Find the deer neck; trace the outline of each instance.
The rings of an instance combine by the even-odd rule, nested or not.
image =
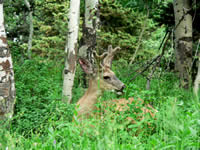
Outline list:
[[[100,97],[101,96],[103,92],[100,88],[98,83],[98,79],[90,79],[89,84],[89,86],[87,90],[80,100],[79,100],[77,104],[78,106],[78,116],[84,115],[88,116],[95,108],[95,104],[97,103],[98,97]]]

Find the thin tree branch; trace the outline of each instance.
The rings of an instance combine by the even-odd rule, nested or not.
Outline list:
[[[28,52],[27,50],[28,54],[28,58],[31,59],[31,55],[32,43],[32,39],[34,30],[33,25],[33,11],[31,10],[31,6],[28,0],[24,0],[25,4],[29,11],[29,17],[30,21],[29,32],[28,47]]]
[[[131,81],[135,80],[138,75],[142,74],[155,62],[156,62],[155,65],[156,67],[159,63],[160,64],[161,59],[163,56],[165,52],[165,49],[167,45],[167,41],[168,41],[171,35],[172,31],[168,31],[167,30],[166,35],[168,34],[168,36],[166,36],[163,38],[163,42],[166,37],[167,37],[167,38],[162,49],[162,50],[161,54],[160,54],[154,58],[151,62],[147,64],[145,68],[139,73],[136,74],[130,81]],[[161,45],[163,43],[162,41]],[[162,46],[158,47],[161,48],[161,47]]]
[[[166,43],[167,42],[165,41],[169,41],[168,40],[170,36],[172,31],[167,31],[159,47],[159,51],[160,50],[163,44],[163,42],[164,43],[164,45],[161,53],[162,54],[160,54],[153,58],[151,62],[149,62],[146,66],[141,72],[136,74],[130,81],[136,80],[135,79],[138,75],[142,74],[147,70],[148,70],[149,67],[161,57],[164,55],[164,50],[166,46]],[[164,39],[166,39],[167,35],[168,35],[168,36],[167,40]],[[164,42],[164,40],[165,42],[165,44]]]
[[[136,57],[138,51],[142,42],[142,38],[145,30],[147,21],[149,16],[149,10],[147,6],[147,18],[146,19],[143,27],[140,35],[139,38],[138,44],[134,54],[129,64],[129,66],[133,63]]]

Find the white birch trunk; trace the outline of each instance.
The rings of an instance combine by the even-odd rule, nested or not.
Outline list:
[[[198,96],[199,87],[200,81],[200,55],[199,53],[198,66],[198,72],[195,79],[194,83],[194,87],[193,90],[195,95]]]
[[[175,30],[175,51],[176,61],[175,66],[177,71],[178,69],[180,79],[181,81],[181,85],[182,87],[188,89],[191,81],[191,77],[192,57],[192,17],[190,12],[192,8],[191,4],[191,0],[174,0],[174,5],[175,25],[176,29]]]
[[[63,97],[63,101],[68,101],[68,103],[71,103],[72,95],[72,90],[74,82],[74,79],[76,67],[76,56],[78,44],[78,33],[79,25],[80,7],[80,0],[71,0],[70,3],[69,17],[68,30],[68,39],[67,44],[65,50],[66,57],[65,64],[64,72],[63,91],[62,93]]]
[[[98,7],[98,0],[85,0],[85,25],[88,29],[89,28],[93,29],[94,27],[94,21],[95,19],[95,24],[97,25],[99,21],[99,19],[97,15]],[[95,32],[97,31],[92,31]]]
[[[82,44],[79,50],[79,52],[80,56],[85,57],[87,57],[91,62],[92,60],[92,51],[95,49],[96,45],[96,32],[99,24],[98,7],[98,0],[85,0],[85,14],[83,34],[83,46]]]
[[[29,22],[30,20],[29,24],[30,22],[29,33],[28,48],[28,58],[31,59],[31,54],[32,44],[33,30],[34,30],[33,27],[33,10],[32,12],[30,4],[28,0],[24,0],[25,3],[27,8],[28,8],[29,12],[29,20],[30,18]]]
[[[10,51],[8,47],[7,40],[4,23],[3,4],[3,0],[0,0],[0,120],[7,120],[13,116],[13,112],[15,101],[15,92],[14,75],[12,61]]]

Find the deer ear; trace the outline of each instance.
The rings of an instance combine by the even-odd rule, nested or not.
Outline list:
[[[81,67],[86,74],[90,75],[94,73],[94,70],[92,65],[88,60],[81,58],[79,58],[79,62]]]

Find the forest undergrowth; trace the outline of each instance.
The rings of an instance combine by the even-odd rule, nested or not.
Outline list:
[[[21,64],[15,64],[15,75],[17,94],[17,102],[15,108],[15,114],[9,126],[0,129],[0,149],[49,149],[97,149],[101,150],[106,149],[132,149],[174,149],[183,150],[187,149],[198,150],[200,147],[200,115],[199,111],[200,105],[199,100],[193,96],[192,92],[179,89],[179,83],[174,73],[165,72],[158,78],[154,78],[151,83],[151,90],[145,90],[146,83],[146,79],[139,75],[134,81],[130,82],[131,77],[135,74],[131,74],[125,69],[126,64],[124,60],[115,61],[112,68],[117,75],[126,85],[124,93],[121,97],[117,97],[115,93],[106,92],[101,100],[117,99],[122,97],[127,98],[131,97],[144,99],[142,100],[153,105],[158,111],[155,119],[148,118],[148,120],[139,121],[135,124],[129,124],[124,118],[132,115],[129,110],[121,114],[114,114],[105,116],[104,120],[91,119],[86,121],[83,127],[72,120],[73,114],[76,114],[75,105],[73,104],[68,105],[61,101],[62,83],[62,69],[63,65],[54,61],[46,61],[40,58],[35,58],[31,60],[26,60]],[[81,81],[82,71],[78,68],[75,82],[73,102],[76,102],[84,92]],[[152,126],[151,130],[145,123],[145,121],[150,122]],[[94,126],[92,129],[91,124]]]
[[[98,32],[97,45],[96,49],[99,54],[105,51],[110,44],[114,47],[121,46],[121,51],[116,55],[112,68],[118,78],[125,83],[126,87],[124,91],[123,95],[119,96],[112,92],[106,92],[99,100],[100,106],[103,101],[107,100],[125,98],[143,99],[145,103],[150,103],[157,111],[155,119],[148,117],[141,121],[138,120],[132,110],[138,111],[134,104],[129,105],[132,111],[109,113],[102,119],[98,119],[92,118],[88,120],[84,121],[84,125],[72,120],[74,114],[76,115],[75,105],[79,98],[84,94],[86,86],[84,80],[85,76],[78,65],[75,76],[72,103],[71,105],[61,102],[62,97],[64,60],[64,51],[66,43],[66,33],[68,33],[68,21],[69,1],[63,0],[37,0],[31,1],[34,5],[33,21],[34,25],[34,31],[32,53],[32,59],[27,58],[28,39],[29,27],[28,12],[22,0],[14,1],[8,0],[4,2],[5,10],[5,20],[8,39],[8,44],[10,48],[14,65],[16,92],[16,102],[14,115],[10,123],[0,128],[0,150],[72,150],[119,150],[196,150],[200,150],[200,105],[199,98],[193,95],[192,89],[184,90],[179,87],[179,79],[174,71],[174,35],[171,37],[163,50],[164,54],[156,69],[150,84],[150,90],[146,90],[146,85],[147,81],[145,77],[149,75],[153,68],[152,66],[143,74],[132,80],[136,74],[142,70],[141,64],[148,60],[152,60],[156,56],[162,53],[162,42],[165,35],[174,25],[173,5],[171,0],[161,1],[163,3],[149,3],[150,16],[147,12],[144,1],[114,0],[101,1],[100,14],[101,28]],[[82,38],[82,32],[84,5],[81,5],[79,40]],[[132,124],[125,119],[130,116],[137,120],[135,124]],[[199,13],[195,11],[194,23],[198,19]],[[133,65],[129,66],[130,58],[135,58]],[[146,124],[150,122],[151,128]],[[193,26],[198,26],[198,21]],[[196,31],[200,29],[196,27]]]

